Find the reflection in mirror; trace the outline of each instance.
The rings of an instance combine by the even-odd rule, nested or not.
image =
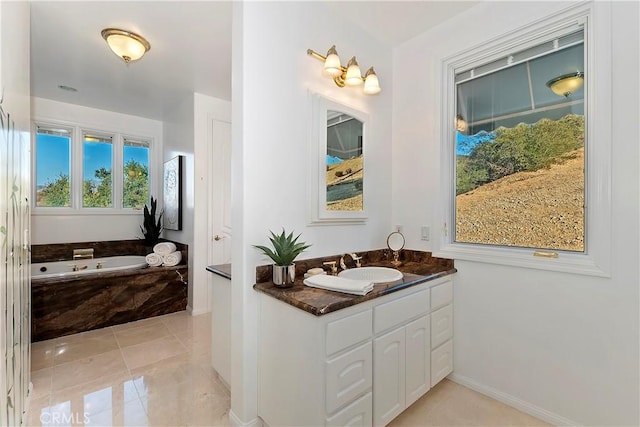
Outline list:
[[[337,211],[363,211],[363,122],[348,114],[334,110],[327,110],[326,173],[326,209]]]
[[[405,239],[403,234],[399,232],[393,232],[388,236],[387,240],[387,244],[388,248],[394,251],[397,251],[402,250],[405,244]]]
[[[399,251],[403,249],[405,244],[405,238],[403,234],[398,231],[390,233],[387,239],[387,245],[389,249],[393,251],[393,259],[392,264],[397,267],[403,263],[399,259]]]

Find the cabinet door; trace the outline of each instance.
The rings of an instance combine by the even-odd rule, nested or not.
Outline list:
[[[430,332],[429,317],[425,316],[408,324],[405,328],[406,350],[406,406],[408,407],[418,399],[430,389]]]
[[[405,409],[405,328],[403,327],[377,338],[374,343],[374,426],[383,426],[387,424]]]

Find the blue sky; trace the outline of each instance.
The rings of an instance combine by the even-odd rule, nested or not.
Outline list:
[[[68,176],[70,161],[70,138],[44,134],[37,134],[36,163],[36,173],[37,181],[36,185],[41,186],[54,181],[61,173]],[[93,179],[95,170],[101,167],[111,169],[111,144],[86,142],[84,146],[84,179]],[[124,146],[124,162],[133,160],[148,166],[148,149],[143,147]]]

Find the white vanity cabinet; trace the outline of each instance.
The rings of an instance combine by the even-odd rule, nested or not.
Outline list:
[[[212,320],[211,359],[212,367],[217,373],[219,377],[228,388],[231,388],[231,291],[231,280],[213,273],[211,281],[212,285],[212,305],[211,322]]]
[[[258,414],[267,426],[293,425],[300,426],[384,426],[430,389],[436,377],[444,378],[451,371],[452,359],[447,360],[452,354],[451,338],[434,348],[433,333],[439,331],[433,328],[432,307],[442,308],[451,307],[451,298],[439,296],[441,288],[436,291],[436,305],[433,304],[432,288],[444,285],[451,289],[452,278],[448,276],[426,282],[321,316],[315,316],[261,292],[259,297],[258,400]],[[447,320],[438,322],[439,327],[446,328],[446,321],[451,321],[450,312]],[[433,364],[434,354],[439,363]],[[439,339],[447,335],[443,332]]]

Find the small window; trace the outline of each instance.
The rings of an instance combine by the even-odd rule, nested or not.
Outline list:
[[[128,208],[141,209],[149,199],[149,142],[124,138],[123,151],[124,167],[123,184],[123,207]]]
[[[113,206],[113,184],[112,175],[113,151],[112,136],[97,135],[88,133],[83,133],[83,207],[96,208],[104,208]]]
[[[71,207],[70,177],[71,173],[71,154],[72,130],[64,128],[36,126],[36,154],[35,158],[36,184],[36,207]]]

